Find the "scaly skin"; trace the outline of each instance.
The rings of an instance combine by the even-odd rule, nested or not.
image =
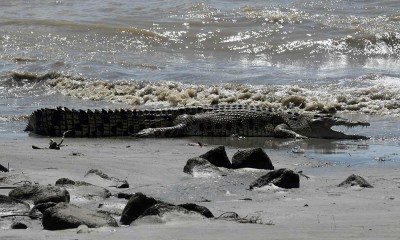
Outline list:
[[[40,135],[57,136],[62,136],[63,132],[70,130],[66,137],[101,137],[124,136],[151,137],[207,136],[229,136],[236,134],[241,136],[256,137],[301,138],[325,138],[348,139],[363,139],[367,137],[360,135],[348,135],[332,130],[331,126],[345,126],[349,127],[360,126],[369,126],[368,122],[355,122],[345,119],[325,114],[300,114],[252,106],[233,105],[182,107],[165,109],[145,110],[97,110],[93,111],[71,110],[66,108],[46,109],[37,110],[31,114],[26,130]]]

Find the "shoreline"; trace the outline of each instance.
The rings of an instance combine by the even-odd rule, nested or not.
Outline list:
[[[300,239],[375,238],[397,239],[400,232],[398,218],[400,194],[398,190],[400,186],[399,164],[354,165],[349,167],[343,164],[333,165],[328,162],[293,154],[279,150],[269,149],[265,150],[271,159],[276,169],[285,168],[301,171],[310,178],[301,177],[299,189],[285,189],[269,188],[252,191],[247,190],[247,184],[262,172],[247,169],[235,171],[233,177],[203,178],[193,178],[182,171],[187,160],[205,153],[217,145],[200,146],[187,146],[194,140],[188,138],[176,139],[66,139],[61,150],[32,150],[31,145],[44,147],[48,146],[49,138],[41,138],[28,137],[24,139],[8,140],[0,140],[2,152],[0,162],[5,167],[9,161],[11,173],[0,173],[1,177],[8,176],[9,183],[0,182],[5,185],[20,181],[30,181],[44,185],[53,184],[61,177],[89,181],[100,186],[106,186],[100,180],[84,178],[85,174],[89,169],[98,169],[112,176],[127,180],[131,187],[124,192],[142,192],[150,196],[176,204],[192,201],[209,208],[216,216],[224,212],[235,211],[241,216],[258,216],[264,224],[245,224],[218,220],[186,221],[176,220],[162,224],[143,224],[110,228],[90,229],[90,233],[79,235],[79,239],[95,239],[106,237],[110,239],[124,239],[134,234],[140,238],[155,239],[217,239],[259,239],[269,236],[273,239],[284,239],[293,238]],[[76,229],[53,231],[42,230],[39,224],[25,230],[0,230],[1,239],[12,239],[19,235],[24,239],[44,239],[51,236],[63,239],[78,238]],[[336,186],[352,174],[358,174],[375,187],[370,189],[356,187],[344,188]],[[112,198],[100,202],[124,207],[124,201]],[[240,148],[227,145],[226,149],[229,159]],[[108,187],[113,195],[122,190]],[[7,195],[9,190],[1,189],[0,194]],[[203,197],[210,202],[202,202]],[[75,203],[72,195],[71,203]],[[241,200],[245,198],[252,200]]]

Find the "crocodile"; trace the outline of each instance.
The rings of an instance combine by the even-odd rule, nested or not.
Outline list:
[[[107,110],[79,110],[63,107],[38,109],[30,115],[27,126],[25,130],[39,135],[56,136],[61,136],[68,131],[67,137],[110,137],[121,136],[154,137],[204,136],[230,136],[235,135],[251,137],[303,138],[363,139],[368,137],[361,135],[350,135],[330,129],[334,126],[354,127],[359,126],[366,127],[370,125],[367,121],[353,121],[340,117],[327,114],[301,113],[254,106],[240,105],[212,105],[207,106],[182,107],[159,109],[145,109],[129,110],[125,109]]]

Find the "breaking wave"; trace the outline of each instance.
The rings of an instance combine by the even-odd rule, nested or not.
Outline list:
[[[50,73],[42,75],[26,74],[18,74],[14,73],[13,77],[19,79],[25,76],[32,81],[45,80],[44,84],[52,90],[70,97],[86,100],[128,104],[134,106],[151,106],[155,107],[168,106],[173,106],[221,104],[250,104],[260,106],[276,108],[296,108],[305,111],[312,111],[335,112],[340,111],[384,115],[400,115],[400,78],[376,74],[365,75],[351,80],[343,80],[338,83],[321,86],[268,85],[223,84],[209,85],[187,84],[174,81],[151,82],[130,80],[111,82],[58,73]]]
[[[19,115],[5,116],[1,116],[0,114],[0,122],[9,122],[25,120],[29,118],[29,115]]]

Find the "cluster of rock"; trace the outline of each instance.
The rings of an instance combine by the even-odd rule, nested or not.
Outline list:
[[[82,181],[76,181],[66,178],[61,178],[56,181],[55,185],[49,185],[27,184],[16,187],[9,192],[8,196],[4,195],[0,195],[0,217],[29,217],[34,220],[41,219],[41,223],[44,229],[49,230],[61,230],[81,227],[80,231],[86,228],[96,228],[105,226],[112,227],[118,227],[120,224],[127,225],[138,219],[145,219],[151,217],[152,221],[158,222],[162,222],[165,215],[172,214],[195,216],[201,218],[209,218],[214,217],[210,210],[202,206],[192,203],[176,205],[158,200],[147,196],[142,193],[128,194],[118,194],[117,198],[125,198],[129,199],[120,216],[111,213],[106,211],[100,211],[80,206],[70,202],[72,197],[79,199],[86,199],[93,203],[100,199],[106,199],[112,197],[111,192],[105,188]],[[108,181],[111,186],[121,188],[125,188],[129,186],[127,182],[111,177],[96,169],[92,169],[84,176],[92,178],[97,176]],[[27,224],[20,221],[13,221],[9,227],[13,229],[24,229],[28,228]],[[32,209],[29,204],[33,204]]]
[[[272,170],[254,181],[249,186],[250,190],[263,187],[272,184],[278,187],[286,189],[296,188],[300,188],[300,178],[299,174],[289,169],[283,168],[275,170],[270,158],[261,148],[256,148],[237,151],[233,156],[231,162],[229,159],[224,146],[219,146],[198,157],[189,159],[184,167],[183,171],[188,174],[192,175],[194,177],[223,176],[227,174],[223,169],[230,169],[251,168],[268,170]],[[337,186],[340,187],[351,187],[374,188],[365,179],[358,175],[352,174],[344,181]]]
[[[272,170],[250,184],[249,189],[258,188],[271,184],[279,187],[288,189],[291,188],[299,188],[300,184],[300,178],[298,174],[291,170],[287,169],[281,169],[275,170],[271,160],[267,154],[260,148],[241,150],[235,153],[232,158],[232,163],[229,159],[224,146],[219,146],[198,157],[189,159],[184,167],[183,171],[195,177],[200,176],[220,176],[226,174],[221,168],[230,169],[251,168],[267,170]]]
[[[7,217],[22,216],[28,216],[32,219],[41,219],[41,224],[45,230],[57,230],[77,228],[81,231],[85,231],[89,228],[94,228],[106,226],[111,227],[117,227],[121,224],[126,225],[143,222],[161,223],[167,221],[170,216],[183,216],[193,218],[214,218],[213,213],[206,207],[191,203],[176,205],[159,200],[139,192],[133,194],[119,193],[116,197],[128,200],[123,210],[117,214],[100,209],[80,206],[73,201],[77,199],[86,199],[91,205],[98,200],[102,200],[112,197],[111,191],[104,187],[126,188],[130,187],[127,181],[112,177],[96,169],[87,171],[85,178],[89,179],[98,178],[103,181],[103,186],[97,186],[84,181],[76,181],[65,178],[58,179],[55,184],[46,186],[34,184],[28,184],[17,187],[10,191],[8,196],[0,195],[0,220]],[[300,179],[299,174],[289,169],[284,168],[276,170],[267,154],[260,148],[249,149],[236,152],[230,162],[224,146],[219,146],[198,157],[189,159],[184,167],[183,171],[195,177],[200,176],[224,176],[237,169],[246,168],[254,168],[268,171],[249,185],[250,190],[272,184],[278,187],[287,189],[300,187]],[[372,187],[361,176],[352,175],[338,186],[349,186]],[[29,227],[22,221],[13,221],[9,227],[15,229],[23,229]],[[32,209],[29,204],[33,204]]]
[[[69,202],[69,196],[68,191],[62,188],[51,186],[24,185],[15,189],[10,192],[9,196],[0,195],[0,208],[9,210],[15,216],[29,216],[33,219],[42,218],[42,224],[44,229],[49,230],[59,230],[77,228],[82,225],[92,228],[107,226],[112,227],[118,227],[119,225],[115,217],[108,213],[83,208]],[[210,210],[202,206],[192,203],[177,205],[163,202],[147,196],[140,192],[132,195],[125,207],[120,218],[120,224],[127,225],[138,219],[143,219],[150,216],[159,218],[155,222],[163,222],[162,218],[166,215],[170,213],[196,216],[200,218],[210,218],[214,217]],[[28,203],[18,199],[20,197],[29,201],[40,201],[31,210]],[[13,222],[11,228],[27,228],[26,225],[20,222]]]
[[[118,226],[117,220],[109,214],[88,209],[70,203],[71,199],[70,190],[76,198],[91,200],[96,198],[101,199],[109,198],[111,194],[109,190],[83,181],[75,181],[65,178],[58,179],[54,186],[50,185],[26,184],[16,187],[9,192],[8,196],[0,195],[0,208],[2,211],[1,217],[9,217],[28,216],[32,219],[42,219],[43,228],[49,230],[58,230],[71,228],[75,228],[81,225],[85,225],[89,227]],[[27,228],[27,225],[21,222],[13,222],[10,228]],[[30,204],[34,204],[31,210]]]

